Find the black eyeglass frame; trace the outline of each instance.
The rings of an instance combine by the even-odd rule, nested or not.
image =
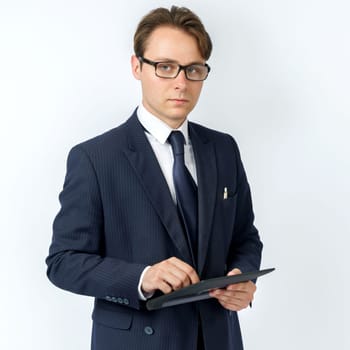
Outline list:
[[[208,76],[211,69],[209,65],[206,62],[204,65],[200,64],[181,65],[177,63],[173,62],[161,61],[156,62],[145,58],[146,57],[139,56],[138,58],[140,62],[148,64],[154,67],[155,69],[155,75],[160,78],[167,79],[175,79],[179,74],[181,70],[183,70],[185,74],[187,80],[192,81],[202,81],[206,80]],[[178,66],[178,70],[177,74],[173,77],[169,77],[159,76],[157,73],[157,68],[158,64],[163,64],[166,63],[173,63],[177,65]],[[187,68],[192,67],[194,66],[202,66],[207,68],[207,74],[204,79],[199,79],[201,80],[196,79],[192,79],[187,76]]]

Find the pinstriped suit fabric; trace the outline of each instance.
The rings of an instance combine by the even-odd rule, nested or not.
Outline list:
[[[166,182],[135,113],[126,123],[102,135],[74,147],[69,154],[64,187],[60,195],[61,208],[54,221],[52,242],[47,260],[48,276],[53,283],[67,291],[95,297],[93,317],[92,350],[152,350],[157,349],[190,350],[196,349],[198,322],[200,317],[206,350],[242,350],[242,343],[237,315],[226,311],[214,300],[183,305],[150,312],[145,310],[143,302],[138,300],[137,287],[140,275],[145,267],[170,257],[175,256],[194,266],[185,237]],[[249,188],[236,144],[230,136],[190,123],[189,130],[195,156],[198,176],[199,232],[198,262],[196,268],[202,279],[221,276],[234,267],[247,271],[259,268],[262,245],[253,223],[254,216],[252,210]],[[231,194],[227,200],[222,200],[223,187],[229,188]]]

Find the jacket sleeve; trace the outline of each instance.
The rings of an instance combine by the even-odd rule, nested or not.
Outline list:
[[[236,153],[237,185],[236,193],[237,197],[237,203],[233,236],[231,243],[229,256],[227,264],[229,272],[234,268],[238,268],[243,272],[249,272],[259,269],[261,261],[261,256],[263,245],[259,236],[258,231],[254,225],[254,216],[250,189],[245,171],[241,159],[238,147],[234,140],[232,139]]]
[[[47,274],[52,283],[61,288],[75,293],[102,298],[113,302],[117,302],[135,308],[140,308],[140,302],[138,296],[138,284],[140,276],[146,265],[136,264],[110,257],[103,256],[104,227],[103,208],[96,173],[87,153],[81,146],[76,146],[69,153],[67,164],[67,171],[63,189],[60,195],[61,208],[53,223],[53,236],[47,259]]]

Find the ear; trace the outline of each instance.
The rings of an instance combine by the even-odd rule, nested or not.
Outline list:
[[[132,55],[131,60],[131,64],[132,72],[134,76],[137,80],[140,80],[141,68],[141,64],[138,58],[134,55]]]

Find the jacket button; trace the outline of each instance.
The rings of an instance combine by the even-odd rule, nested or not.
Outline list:
[[[150,335],[152,335],[154,332],[153,328],[148,326],[147,325],[144,329],[145,334]]]
[[[108,296],[107,296],[104,298],[108,301],[112,301],[112,297]]]
[[[121,304],[123,303],[123,299],[119,297],[118,296],[117,301],[120,305]]]
[[[123,302],[125,305],[129,305],[129,301],[126,297],[125,299],[124,297]]]

